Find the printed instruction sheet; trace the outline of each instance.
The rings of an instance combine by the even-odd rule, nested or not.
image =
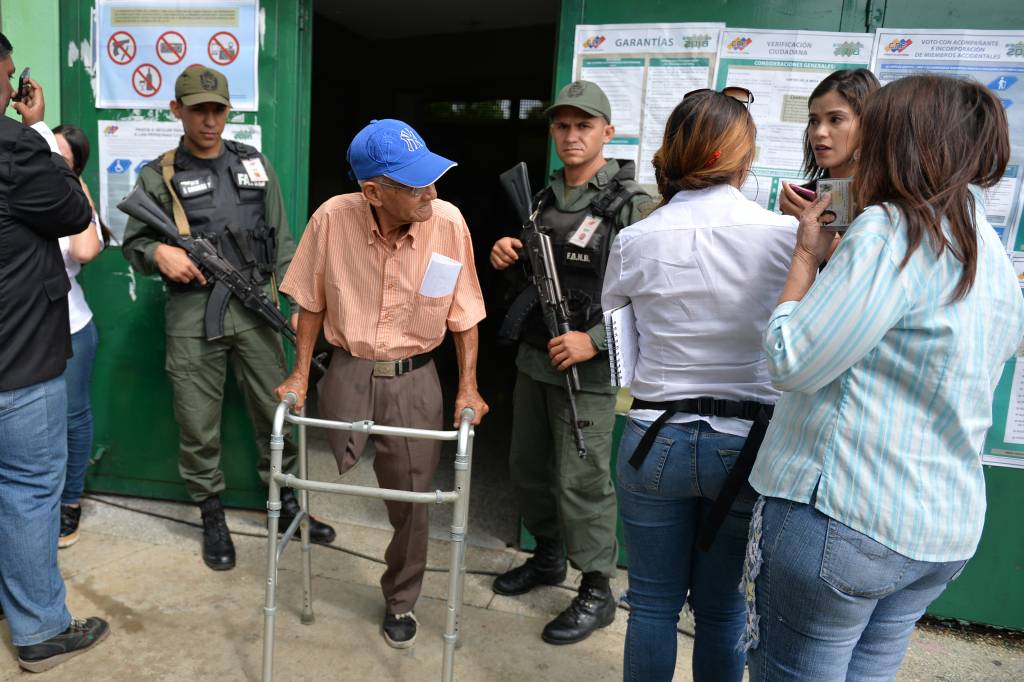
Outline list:
[[[143,166],[166,151],[177,147],[182,133],[182,125],[179,121],[169,122],[146,120],[135,121],[113,120],[99,120],[97,133],[100,183],[99,212],[118,242],[122,242],[127,216],[115,208],[121,199],[132,189]],[[261,126],[246,124],[227,124],[222,138],[237,141],[261,149]]]
[[[1009,250],[1024,251],[1024,233],[1021,229],[1022,213],[1022,168],[1024,164],[1024,31],[941,30],[935,29],[878,29],[872,68],[883,85],[904,76],[919,73],[932,73],[972,78],[989,87],[1002,103],[1009,123],[1011,143],[1011,159],[1001,182],[986,192],[986,215]]]
[[[652,160],[662,141],[668,116],[688,91],[710,87],[723,23],[677,23],[660,24],[580,25],[576,27],[573,72],[573,78],[595,82],[606,92],[611,106],[615,135],[604,151],[605,158],[632,161],[637,164],[637,181],[651,191],[656,191]]]

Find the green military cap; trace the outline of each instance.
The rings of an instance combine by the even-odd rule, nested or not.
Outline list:
[[[200,65],[193,65],[184,70],[175,81],[175,95],[186,107],[206,102],[214,102],[230,106],[229,92],[227,78],[219,71]]]
[[[601,88],[595,83],[583,80],[578,80],[570,83],[563,88],[554,102],[545,111],[546,116],[550,116],[556,108],[563,106],[569,106],[577,108],[591,115],[604,117],[607,122],[611,123],[611,108],[608,98]]]

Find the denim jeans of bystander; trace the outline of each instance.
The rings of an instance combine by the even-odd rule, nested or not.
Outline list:
[[[69,359],[64,375],[68,399],[67,413],[68,466],[61,501],[65,505],[78,504],[84,489],[84,481],[93,445],[93,421],[90,396],[92,370],[98,342],[98,337],[95,322],[91,320],[86,326],[72,335],[73,357]]]
[[[692,668],[694,681],[737,682],[743,678],[744,655],[736,648],[745,624],[744,599],[738,590],[753,497],[741,496],[722,525],[710,550],[704,553],[695,546],[698,533],[737,458],[746,438],[714,431],[705,421],[664,425],[641,467],[635,470],[628,462],[650,423],[631,419],[625,427],[618,454],[617,485],[628,558],[629,591],[626,598],[630,611],[625,647],[623,679],[629,682],[668,682],[675,672],[678,618],[688,595],[696,623]]]
[[[871,538],[817,511],[812,504],[804,504],[777,498],[766,498],[759,531],[752,529],[752,538],[760,537],[761,564],[754,590],[758,626],[757,641],[748,653],[751,681],[863,682],[893,680],[904,657],[916,621],[962,569],[967,561],[931,562],[913,560],[889,549]]]
[[[0,392],[0,520],[0,603],[9,623],[12,643],[18,646],[37,644],[67,630],[72,618],[65,607],[65,586],[57,566],[57,544],[59,529],[59,500],[64,481],[67,458],[67,431],[66,390],[63,375],[50,380],[18,389]]]

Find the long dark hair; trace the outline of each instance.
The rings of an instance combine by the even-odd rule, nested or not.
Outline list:
[[[1000,182],[1010,156],[1008,122],[1001,102],[985,87],[976,81],[933,75],[918,75],[898,79],[871,96],[861,119],[861,127],[872,132],[861,139],[859,168],[852,187],[858,209],[877,204],[889,204],[902,214],[908,234],[908,249],[899,267],[905,266],[926,235],[938,255],[948,247],[964,268],[951,300],[961,300],[973,287],[977,263],[977,243],[974,197],[967,185],[990,187]],[[942,227],[947,222],[952,243]]]
[[[869,69],[860,68],[835,71],[821,81],[808,98],[808,108],[812,101],[831,92],[837,92],[845,101],[857,117],[861,117],[869,95],[880,88],[880,84],[876,76]],[[805,132],[804,139],[803,172],[808,179],[813,180],[826,176],[827,170],[817,165],[809,135]]]
[[[745,177],[755,157],[756,126],[745,106],[734,98],[711,90],[703,90],[685,97],[674,109],[667,121],[662,145],[655,155],[653,161],[658,189],[664,206],[678,191],[700,189],[732,182],[737,178]]]
[[[54,128],[52,132],[63,136],[72,152],[73,170],[77,176],[81,176],[90,157],[90,143],[84,131],[79,127],[72,124],[61,124]],[[110,244],[113,234],[100,217],[99,222],[105,246]]]
[[[73,164],[72,170],[80,176],[84,170],[90,156],[90,144],[88,139],[84,132],[80,127],[70,124],[61,124],[53,129],[53,133],[61,135],[65,138],[72,152]]]

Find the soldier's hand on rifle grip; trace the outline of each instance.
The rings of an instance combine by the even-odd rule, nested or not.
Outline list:
[[[206,285],[206,278],[183,249],[178,247],[165,244],[159,244],[153,254],[155,264],[163,275],[172,281],[183,284],[187,284],[195,279],[202,285]]]
[[[490,262],[493,267],[498,270],[503,270],[516,263],[519,259],[519,255],[518,250],[523,248],[523,244],[519,239],[512,237],[505,237],[498,240],[492,248],[490,255]]]
[[[588,361],[597,355],[598,351],[588,333],[577,331],[571,331],[549,341],[548,347],[552,365],[561,371],[565,371],[576,364]]]

